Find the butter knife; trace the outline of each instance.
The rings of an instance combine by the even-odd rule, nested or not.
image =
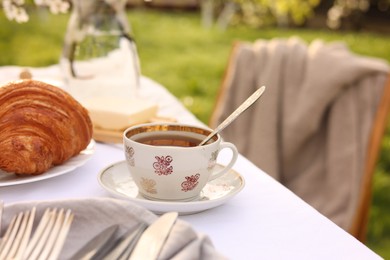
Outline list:
[[[92,259],[97,259],[101,258],[101,255],[105,255],[111,248],[116,241],[112,238],[120,226],[116,224],[110,226],[106,228],[100,232],[88,242],[78,251],[70,258],[71,260]]]
[[[141,223],[134,229],[130,230],[126,232],[115,246],[113,250],[108,253],[103,259],[106,260],[116,259],[117,260],[128,259],[138,240],[141,236],[147,225],[143,223]]]
[[[133,251],[130,257],[131,260],[135,260],[140,259],[140,260],[149,259],[147,260],[157,259],[158,256],[178,216],[178,212],[168,212],[160,217],[145,230],[140,238]]]

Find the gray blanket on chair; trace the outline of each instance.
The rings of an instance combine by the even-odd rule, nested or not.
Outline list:
[[[231,64],[223,85],[224,89],[219,99],[221,106],[215,112],[216,123],[220,122],[256,89],[263,84],[267,87],[262,98],[222,133],[224,138],[235,143],[240,152],[311,205],[344,229],[348,229],[354,212],[362,174],[367,141],[375,110],[389,70],[388,64],[378,59],[359,56],[350,52],[343,43],[327,43],[317,40],[308,45],[298,38],[289,39],[259,40],[252,44],[240,45],[233,56],[237,60]]]

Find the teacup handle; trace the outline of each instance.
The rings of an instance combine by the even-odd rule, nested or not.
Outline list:
[[[220,177],[221,176],[227,172],[232,168],[238,157],[238,151],[235,145],[231,143],[227,142],[222,142],[219,149],[221,152],[221,150],[226,148],[231,149],[232,153],[232,157],[229,163],[229,164],[219,171],[215,172],[213,172],[209,179],[209,181],[213,180]]]

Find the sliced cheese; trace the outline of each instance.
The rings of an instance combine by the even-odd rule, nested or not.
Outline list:
[[[158,106],[154,103],[147,100],[139,99],[122,99],[118,97],[97,97],[85,99],[82,103],[89,111],[90,116],[93,123],[94,127],[111,130],[123,130],[130,126],[141,123],[147,122],[157,114]]]

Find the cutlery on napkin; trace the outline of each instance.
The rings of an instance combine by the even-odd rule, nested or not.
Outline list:
[[[71,258],[72,260],[91,259],[157,259],[158,256],[178,216],[178,212],[169,212],[160,217],[145,230],[146,226],[143,222],[135,228],[127,232],[117,240],[113,239],[113,236],[118,229],[118,225],[112,225],[100,232],[75,254]]]
[[[41,218],[45,209],[49,207],[66,208],[70,209],[74,213],[75,217],[60,255],[58,259],[69,259],[97,234],[108,227],[118,223],[119,227],[112,239],[116,240],[124,235],[128,231],[136,228],[142,223],[150,225],[156,221],[159,217],[148,210],[130,201],[120,199],[106,198],[86,198],[84,199],[75,199],[32,201],[20,202],[6,205],[3,214],[3,233],[5,226],[9,225],[12,217],[18,212],[24,211],[36,206],[36,217]],[[187,222],[177,218],[159,254],[158,259],[170,259],[174,257],[181,257],[181,259],[203,259],[201,260],[228,259],[214,248],[212,242],[206,234],[199,233]]]

